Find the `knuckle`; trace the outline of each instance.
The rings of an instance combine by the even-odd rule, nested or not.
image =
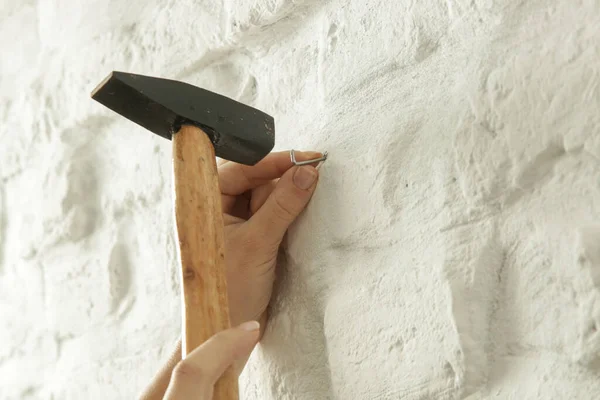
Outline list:
[[[172,378],[176,381],[188,382],[196,384],[202,384],[206,383],[209,379],[210,374],[205,367],[187,362],[185,360],[178,363],[173,370],[172,374]]]
[[[275,217],[284,221],[292,221],[295,217],[293,202],[288,198],[277,193],[274,193],[273,200],[276,206],[273,208],[273,212],[275,215]]]
[[[243,254],[253,254],[257,249],[261,248],[262,242],[262,236],[255,233],[246,235],[244,237],[240,244],[241,250]]]
[[[237,265],[241,267],[235,271],[239,273],[249,268],[253,270],[266,265],[275,257],[280,243],[280,238],[274,236],[270,226],[258,226],[255,225],[236,242],[236,257],[239,257]]]

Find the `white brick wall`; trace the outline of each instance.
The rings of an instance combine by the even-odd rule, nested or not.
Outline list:
[[[169,144],[90,100],[90,90],[113,69],[185,80],[260,108],[276,117],[277,148],[329,150],[331,157],[322,168],[319,188],[306,212],[290,231],[270,328],[242,377],[242,389],[247,399],[455,399],[474,394],[473,399],[595,399],[600,397],[600,92],[600,5],[597,1],[403,0],[190,0],[128,1],[4,0],[0,8],[0,399],[131,399],[144,386],[179,335],[179,300],[172,231]]]

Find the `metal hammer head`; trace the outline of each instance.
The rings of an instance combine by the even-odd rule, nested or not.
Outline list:
[[[163,137],[169,139],[185,124],[199,126],[210,138],[215,148],[215,153],[218,157],[253,166],[272,150],[275,141],[274,118],[258,110],[221,95],[179,81],[114,71],[91,92],[93,99],[134,122]]]

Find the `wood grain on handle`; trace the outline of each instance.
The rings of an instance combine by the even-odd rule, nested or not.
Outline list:
[[[182,347],[183,357],[218,332],[230,328],[224,256],[223,222],[220,190],[214,148],[208,136],[199,128],[192,126],[183,126],[173,137],[174,204],[180,262],[183,286],[183,328]],[[238,386],[237,373],[230,367],[215,386],[214,400],[238,400]]]

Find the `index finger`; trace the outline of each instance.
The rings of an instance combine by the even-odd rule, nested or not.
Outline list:
[[[245,165],[233,162],[226,162],[220,165],[218,169],[221,193],[225,195],[238,195],[264,184],[274,179],[280,178],[293,165],[291,161],[289,151],[272,152],[253,166]],[[297,161],[309,160],[313,158],[319,158],[322,154],[318,152],[295,152]]]

